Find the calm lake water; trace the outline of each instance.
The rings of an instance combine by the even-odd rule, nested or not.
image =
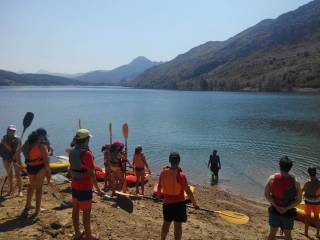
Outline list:
[[[129,134],[128,143],[130,159],[136,144],[142,144],[152,170],[157,173],[167,164],[170,151],[180,151],[182,159],[182,166],[190,181],[202,184],[208,184],[209,180],[206,162],[213,149],[217,149],[222,162],[221,184],[243,193],[262,198],[263,186],[268,176],[278,169],[278,160],[282,155],[287,155],[294,160],[293,172],[302,182],[306,177],[306,168],[310,165],[320,165],[320,95],[312,94],[264,93],[210,92],[192,92],[132,89],[111,87],[16,87],[12,88],[0,88],[0,134],[4,135],[8,124],[16,124],[21,135],[23,115],[28,111],[34,112],[35,118],[30,128],[26,131],[26,136],[33,130],[39,127],[46,127],[56,155],[63,155],[65,149],[69,144],[78,126],[78,119],[82,120],[82,126],[91,130],[93,135],[91,147],[99,164],[103,162],[100,150],[102,145],[109,142],[108,129],[109,121],[113,126],[113,139],[124,140],[121,131],[122,124],[127,122],[129,126]],[[0,164],[2,175],[4,171]]]

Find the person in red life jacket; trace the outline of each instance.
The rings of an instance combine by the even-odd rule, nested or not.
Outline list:
[[[110,146],[111,145],[107,144],[103,146],[101,150],[104,154],[104,159],[105,173],[104,190],[105,192],[111,189],[111,173],[110,156]]]
[[[270,231],[269,235],[268,240],[274,240],[278,229],[278,227],[282,229],[285,235],[285,239],[290,240],[292,239],[291,234],[294,224],[294,220],[296,213],[296,211],[294,207],[300,203],[302,198],[300,184],[296,180],[294,176],[289,174],[293,164],[291,160],[287,156],[283,156],[279,161],[280,173],[276,173],[270,176],[265,187],[265,195],[266,199],[270,202],[271,206],[269,208],[269,219]]]
[[[27,140],[22,147],[22,150],[25,158],[26,168],[28,174],[29,180],[29,184],[27,192],[27,198],[25,207],[22,214],[27,217],[29,211],[31,207],[31,202],[33,194],[35,191],[36,201],[36,206],[35,213],[33,217],[36,219],[40,213],[41,205],[42,194],[42,190],[44,182],[44,178],[46,177],[50,183],[51,171],[49,166],[48,157],[48,150],[46,144],[42,144],[47,137],[47,133],[45,129],[40,128],[34,131],[29,135]]]
[[[305,210],[306,217],[305,220],[305,235],[308,236],[308,232],[309,226],[311,219],[311,212],[313,212],[314,216],[315,223],[316,229],[316,237],[319,238],[319,231],[320,225],[319,221],[320,205],[320,182],[318,178],[316,176],[317,172],[316,167],[309,167],[308,170],[310,180],[305,183],[302,189],[303,194],[304,192]]]
[[[91,226],[90,222],[91,214],[93,192],[92,190],[94,186],[100,196],[103,196],[103,192],[99,188],[95,174],[95,166],[94,157],[89,147],[89,141],[91,136],[89,130],[85,129],[79,129],[76,133],[75,140],[75,144],[70,152],[69,157],[70,167],[72,179],[71,185],[72,189],[72,200],[73,206],[72,217],[75,234],[74,239],[77,240],[84,239],[91,240],[100,239],[96,236],[92,235],[91,230]],[[81,234],[80,229],[79,220],[80,210],[84,211],[83,212],[83,218],[84,232]]]
[[[148,171],[150,174],[150,170],[144,155],[142,151],[142,147],[143,146],[139,145],[135,148],[135,152],[133,158],[133,166],[135,171],[136,179],[136,194],[139,194],[139,185],[141,185],[141,194],[144,195],[144,189],[145,173],[145,169],[146,167]]]
[[[122,143],[118,141],[115,141],[110,147],[109,156],[110,156],[109,160],[111,172],[111,182],[112,194],[114,195],[116,190],[121,190],[124,180],[122,170],[122,156],[121,151],[120,153]]]
[[[0,146],[0,155],[3,160],[3,163],[7,173],[9,184],[9,188],[8,195],[11,195],[13,192],[13,169],[14,171],[18,188],[18,195],[16,196],[22,197],[22,193],[21,168],[20,170],[21,162],[20,153],[18,150],[21,146],[21,141],[19,137],[15,135],[16,131],[16,126],[14,125],[9,125],[7,129],[6,135],[4,135],[1,141]]]
[[[218,183],[218,178],[219,178],[218,174],[220,169],[221,169],[221,164],[219,155],[217,155],[217,150],[213,150],[213,152],[209,159],[208,163],[208,167],[211,171],[212,178],[211,183],[211,184],[215,184]]]
[[[182,237],[182,223],[187,221],[186,200],[184,194],[185,191],[196,209],[199,208],[190,189],[188,185],[187,179],[183,171],[179,166],[180,162],[180,155],[176,152],[172,152],[169,157],[170,167],[166,166],[161,173],[159,179],[157,193],[159,199],[162,191],[164,196],[163,205],[163,215],[164,219],[161,232],[161,240],[165,240],[170,228],[171,222],[174,221],[174,232],[175,240],[180,240]]]

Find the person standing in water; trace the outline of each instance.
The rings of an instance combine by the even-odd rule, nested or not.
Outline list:
[[[308,170],[310,180],[305,183],[302,189],[303,194],[304,192],[305,208],[305,212],[306,216],[305,221],[305,235],[308,236],[308,231],[311,218],[311,212],[315,213],[314,214],[314,218],[316,229],[316,237],[319,238],[319,230],[320,226],[319,222],[320,202],[320,182],[318,178],[316,176],[317,172],[316,167],[309,167]]]
[[[183,171],[179,166],[180,162],[180,155],[176,152],[171,152],[169,158],[170,166],[164,167],[160,175],[158,184],[157,195],[160,199],[162,191],[164,196],[163,205],[163,217],[164,219],[161,232],[161,240],[165,240],[169,231],[172,220],[174,223],[174,232],[175,240],[180,240],[182,237],[182,223],[187,221],[186,198],[185,200],[184,191],[187,194],[194,207],[197,209],[199,208],[192,193],[188,184],[187,179]]]
[[[219,175],[218,176],[219,171],[221,168],[221,164],[219,155],[217,155],[217,150],[213,150],[213,152],[209,159],[208,164],[208,168],[210,169],[212,177],[211,184],[215,184],[218,183]]]
[[[21,141],[19,137],[15,135],[16,131],[16,126],[14,125],[8,125],[6,135],[4,135],[1,141],[0,146],[0,156],[2,157],[4,166],[6,170],[8,178],[9,184],[9,188],[8,195],[11,195],[13,192],[13,171],[14,169],[14,174],[16,178],[18,189],[18,195],[16,196],[22,196],[22,191],[21,170],[20,168],[21,164],[20,151],[17,150],[21,147]]]
[[[291,160],[287,156],[283,156],[279,161],[280,173],[276,173],[270,176],[266,184],[265,189],[265,197],[271,205],[269,208],[269,222],[270,230],[268,240],[274,240],[279,227],[282,229],[286,240],[292,240],[291,232],[294,226],[294,220],[296,213],[295,207],[300,203],[302,198],[300,184],[296,180],[294,176],[289,174],[293,164]]]

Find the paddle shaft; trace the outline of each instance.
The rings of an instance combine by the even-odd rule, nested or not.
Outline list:
[[[112,143],[112,124],[110,121],[109,126],[109,134],[110,146]]]

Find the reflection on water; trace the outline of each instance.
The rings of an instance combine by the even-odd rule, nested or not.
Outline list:
[[[141,143],[153,171],[158,173],[168,162],[168,154],[174,150],[181,152],[182,166],[191,181],[198,183],[208,182],[206,163],[213,149],[217,149],[222,161],[221,184],[231,187],[237,191],[261,197],[266,179],[269,175],[278,170],[278,159],[285,154],[294,160],[293,173],[301,180],[306,180],[306,168],[310,165],[318,165],[320,157],[319,139],[320,102],[320,95],[307,94],[206,92],[188,92],[99,87],[82,88],[74,87],[61,87],[41,88],[26,87],[22,88],[0,88],[0,107],[2,114],[0,120],[0,132],[4,134],[6,126],[12,123],[17,124],[21,133],[21,122],[25,112],[30,111],[35,112],[35,118],[27,134],[33,129],[44,126],[48,131],[57,155],[64,154],[64,150],[69,144],[77,128],[78,119],[81,119],[83,127],[90,129],[93,135],[91,146],[98,163],[103,164],[101,146],[109,141],[108,132],[108,123],[112,122],[114,139],[123,139],[121,132],[121,127],[124,122],[129,122],[129,135],[128,142],[130,158],[136,145]]]

